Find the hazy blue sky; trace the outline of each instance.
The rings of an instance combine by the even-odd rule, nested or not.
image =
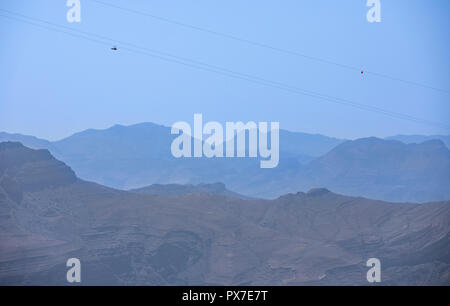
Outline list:
[[[207,72],[120,49],[116,53],[106,46],[0,17],[0,131],[25,133],[48,139],[58,139],[87,128],[105,128],[115,124],[130,124],[148,121],[168,125],[181,120],[192,121],[194,112],[202,112],[206,121],[280,121],[280,128],[349,138],[398,134],[450,134],[448,130],[389,117]],[[370,24],[366,20],[366,0],[284,0],[280,1],[250,0],[163,0],[102,0],[163,17],[349,65],[450,90],[449,58],[450,0],[382,0],[382,22]],[[0,7],[29,16],[147,47],[287,84],[434,121],[450,124],[450,94],[439,92],[371,76],[362,76],[357,72],[253,46],[107,7],[86,0],[82,0],[82,23],[70,25],[66,20],[66,0],[0,0]]]

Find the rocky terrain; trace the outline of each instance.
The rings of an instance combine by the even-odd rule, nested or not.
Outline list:
[[[345,285],[366,285],[367,259],[373,257],[380,258],[382,265],[382,285],[450,285],[450,201],[421,204],[392,203],[339,195],[324,189],[313,189],[306,193],[291,193],[273,200],[242,199],[218,194],[199,193],[164,196],[121,191],[80,180],[68,166],[57,160],[46,150],[33,150],[13,142],[0,143],[0,285],[66,285],[66,259],[73,257],[79,258],[82,266],[82,284],[87,285]]]

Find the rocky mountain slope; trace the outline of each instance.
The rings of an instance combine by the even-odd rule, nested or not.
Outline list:
[[[365,261],[372,257],[380,258],[382,265],[382,284],[410,284],[415,285],[450,284],[450,254],[449,241],[450,219],[450,201],[423,204],[391,203],[338,195],[324,189],[314,189],[306,193],[292,193],[273,200],[247,200],[212,194],[193,194],[168,197],[121,191],[77,179],[70,168],[55,159],[46,150],[33,150],[16,143],[2,143],[0,149],[0,284],[43,284],[66,285],[66,259],[73,257],[79,258],[82,266],[82,284],[172,285],[304,285],[341,285],[348,284],[367,285]]]

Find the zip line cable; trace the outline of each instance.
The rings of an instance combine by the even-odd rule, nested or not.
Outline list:
[[[200,69],[238,79],[280,89],[286,91],[311,97],[343,105],[351,106],[357,108],[389,116],[394,118],[401,119],[423,124],[432,125],[446,129],[450,129],[449,125],[418,118],[404,114],[390,111],[380,108],[355,102],[350,100],[340,98],[302,89],[281,83],[230,70],[181,57],[142,47],[107,37],[83,31],[73,29],[69,27],[56,24],[46,21],[1,9],[0,11],[4,11],[10,14],[21,16],[21,18],[0,14],[0,16],[6,18],[29,24],[34,26],[80,38],[104,45],[110,46],[111,42],[131,46],[129,47],[120,47],[121,49],[157,58],[162,60]],[[34,22],[23,20],[25,18],[31,20],[37,20],[38,22],[47,24],[51,26],[44,25]],[[72,32],[69,32],[61,29],[67,29]]]
[[[399,82],[440,92],[450,94],[450,90],[440,88],[409,80],[408,80],[369,70],[363,70],[360,67],[344,64],[294,51],[247,39],[233,35],[186,23],[159,16],[149,13],[124,7],[98,0],[88,0],[90,1],[105,6],[135,14],[147,17],[164,22],[187,28],[236,41],[282,53],[304,58],[309,60],[331,65],[346,69],[360,72],[363,71],[364,74]]]
[[[34,19],[44,23],[50,24],[54,27],[65,28],[71,31],[102,38],[102,39],[129,45],[142,50],[150,51],[151,53],[130,48],[126,48],[122,47],[122,49],[158,58],[163,60],[180,64],[229,76],[230,77],[241,79],[252,82],[281,89],[287,91],[329,101],[340,104],[347,105],[397,118],[403,119],[420,123],[438,126],[442,128],[449,129],[450,127],[441,123],[432,122],[427,120],[417,118],[407,115],[393,112],[372,106],[361,104],[348,100],[339,98],[301,89],[280,83],[229,70],[223,68],[176,56],[127,43],[106,37],[83,31],[75,30],[69,27],[56,24],[23,15],[10,12],[11,13],[22,16],[22,18]],[[34,23],[26,22],[35,26],[46,28],[46,29],[60,32],[106,45],[110,45],[111,44],[88,37],[51,28]],[[24,21],[13,17],[14,20],[23,22]],[[10,16],[0,15],[9,19]]]

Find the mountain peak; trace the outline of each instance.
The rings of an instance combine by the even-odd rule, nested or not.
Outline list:
[[[24,146],[18,142],[2,142],[0,145],[0,175],[16,181],[23,190],[32,191],[50,187],[55,187],[70,184],[77,180],[76,176],[72,169],[62,162],[55,159],[48,150],[44,149],[35,150]]]
[[[8,150],[10,149],[25,148],[20,142],[8,141],[4,142],[1,142],[0,145],[0,151]]]
[[[313,188],[306,192],[306,195],[311,196],[321,196],[332,193],[328,189],[324,188]]]

